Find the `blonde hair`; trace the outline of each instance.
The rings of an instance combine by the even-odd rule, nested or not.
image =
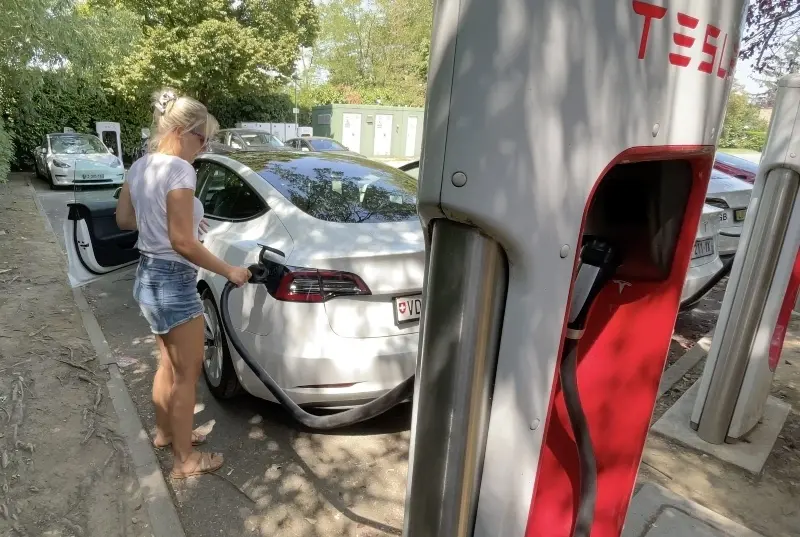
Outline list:
[[[149,142],[150,150],[175,155],[180,149],[180,136],[189,132],[201,134],[208,140],[216,134],[219,128],[218,122],[208,111],[205,105],[190,97],[180,96],[173,89],[164,89],[153,93],[153,129],[154,135]]]

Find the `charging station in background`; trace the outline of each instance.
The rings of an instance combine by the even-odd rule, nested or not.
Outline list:
[[[745,1],[517,0],[438,0],[435,10],[419,190],[419,210],[426,232],[427,263],[419,361],[417,367],[404,536],[517,537],[619,537],[632,494],[703,205],[737,55]],[[577,390],[591,441],[596,475],[586,475],[587,460],[576,445],[577,425],[566,410],[562,354],[577,341]],[[588,528],[576,523],[586,503],[583,488],[595,485]],[[577,326],[574,304],[591,305],[584,322]],[[614,256],[592,255],[595,246]],[[593,284],[603,284],[595,297]]]
[[[752,431],[764,416],[775,371],[778,365],[786,331],[800,286],[800,171],[800,74],[785,76],[779,81],[776,101],[747,216],[728,283],[691,418],[691,425],[703,441],[719,444],[741,438]],[[773,429],[776,437],[783,422]]]

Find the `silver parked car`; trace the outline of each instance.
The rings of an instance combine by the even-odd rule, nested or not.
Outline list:
[[[52,133],[44,136],[41,145],[34,150],[35,167],[37,175],[46,179],[52,188],[77,184],[86,185],[119,185],[123,183],[125,171],[121,160],[97,137],[91,134],[71,133]]]
[[[739,243],[739,238],[733,235],[741,234],[753,188],[752,184],[728,174],[722,172],[713,168],[706,197],[706,203],[723,210],[719,215],[720,223],[720,230],[719,245],[720,255],[726,256],[735,254]]]
[[[268,131],[255,129],[241,128],[221,129],[214,138],[209,141],[208,152],[225,154],[234,151],[246,151],[255,152],[268,151],[284,147],[284,143]]]

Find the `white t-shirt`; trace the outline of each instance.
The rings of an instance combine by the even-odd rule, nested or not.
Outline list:
[[[127,175],[132,203],[135,210],[138,233],[137,249],[145,256],[179,262],[195,266],[190,262],[173,250],[169,239],[167,217],[167,194],[173,189],[190,189],[194,191],[196,187],[196,173],[192,165],[179,157],[158,153],[152,153],[144,156],[132,164]],[[204,214],[202,203],[194,197],[193,225],[196,233],[199,233],[199,224]]]

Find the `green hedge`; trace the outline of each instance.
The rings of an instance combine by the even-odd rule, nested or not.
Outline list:
[[[96,121],[112,121],[120,123],[122,142],[125,160],[129,161],[133,152],[141,142],[141,128],[150,126],[152,119],[149,94],[129,99],[123,99],[107,92],[87,80],[61,72],[47,72],[37,86],[27,88],[24,94],[18,95],[9,115],[8,130],[12,132],[15,144],[12,164],[17,168],[31,168],[33,163],[32,153],[47,133],[62,132],[65,127],[70,127],[79,132],[94,133]],[[293,100],[289,95],[264,93],[264,95],[251,95],[223,99],[207,103],[210,111],[219,120],[221,127],[232,127],[239,121],[276,122],[293,121]],[[2,136],[0,134],[0,160],[3,153]],[[310,116],[309,110],[303,110],[303,116]]]

